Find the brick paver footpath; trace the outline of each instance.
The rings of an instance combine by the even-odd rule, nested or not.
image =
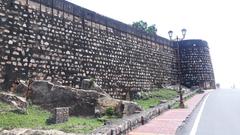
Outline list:
[[[211,91],[206,91],[202,94],[198,94],[194,96],[190,99],[185,102],[185,104],[187,107],[183,109],[172,109],[165,112],[159,116],[150,121],[146,124],[135,129],[128,134],[129,135],[174,135],[177,129],[182,123],[186,118],[193,110],[196,106],[201,100],[204,96],[205,95],[209,93]]]

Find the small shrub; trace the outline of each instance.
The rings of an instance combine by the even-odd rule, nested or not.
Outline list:
[[[110,108],[107,108],[105,114],[108,116],[113,116],[114,114],[114,109],[112,107],[108,107]]]

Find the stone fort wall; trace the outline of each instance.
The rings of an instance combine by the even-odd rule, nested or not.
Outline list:
[[[196,40],[184,40],[179,42],[180,48],[181,69],[182,75],[182,85],[189,87],[195,86],[199,86],[206,89],[214,89],[215,87],[215,80],[214,73],[211,60],[208,44],[206,41],[202,40],[198,40],[194,39]]]
[[[151,36],[143,32],[135,30],[130,26],[115,20],[111,19],[70,3],[63,0],[0,0],[0,71],[0,84],[3,89],[9,88],[15,80],[22,79],[26,80],[32,78],[49,80],[78,88],[84,78],[95,78],[96,82],[111,95],[115,98],[125,98],[128,93],[132,91],[148,90],[155,86],[167,84],[176,84],[177,80],[176,52],[169,40],[158,36]]]

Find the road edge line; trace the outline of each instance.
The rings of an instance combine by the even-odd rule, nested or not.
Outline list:
[[[195,118],[194,124],[189,135],[196,135],[198,125],[200,121],[201,116],[206,102],[208,97],[209,97],[209,94],[211,93],[208,93],[203,102],[201,106],[200,110],[197,115],[196,120]]]

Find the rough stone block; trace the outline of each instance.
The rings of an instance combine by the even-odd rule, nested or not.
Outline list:
[[[69,118],[69,107],[58,107],[60,108],[55,108],[53,118],[53,123],[55,124],[67,122]]]

